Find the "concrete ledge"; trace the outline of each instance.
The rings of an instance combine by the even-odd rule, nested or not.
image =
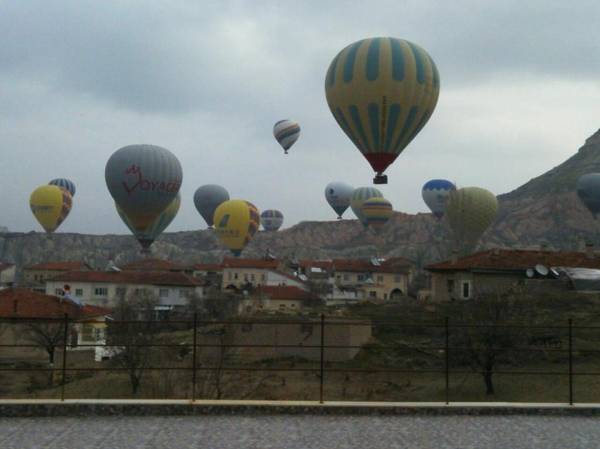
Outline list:
[[[515,415],[600,416],[600,404],[582,404],[570,405],[562,403],[452,403],[448,405],[442,403],[352,402],[326,402],[322,404],[308,401],[238,401],[224,400],[220,401],[158,400],[66,400],[62,402],[58,400],[0,400],[0,417],[109,416],[160,416],[171,415],[175,416],[190,415],[268,415],[281,414],[314,415],[422,415],[430,416],[459,415],[483,416],[488,415]]]

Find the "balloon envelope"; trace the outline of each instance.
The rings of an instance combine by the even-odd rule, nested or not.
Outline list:
[[[386,179],[382,174],[427,123],[437,103],[440,85],[439,75],[433,60],[425,50],[406,40],[388,37],[379,37],[357,41],[340,51],[330,64],[325,81],[325,93],[330,110],[339,125],[377,173],[375,183],[385,183]]]
[[[194,195],[194,205],[209,227],[213,227],[213,219],[215,211],[220,204],[230,199],[229,194],[225,188],[221,186],[212,184],[202,186],[197,189]]]
[[[132,226],[139,231],[147,229],[175,198],[180,188],[182,180],[182,168],[177,158],[171,152],[164,148],[152,145],[129,145],[118,150],[109,158],[105,170],[105,178],[108,189],[116,203],[127,216]]]
[[[55,231],[58,227],[67,217],[72,207],[72,198],[70,193],[66,190],[54,185],[43,185],[34,190],[30,196],[30,207],[35,217],[46,232],[51,233]]]
[[[463,254],[474,248],[480,238],[496,218],[498,207],[498,203],[494,194],[482,188],[474,187],[467,187],[451,191],[446,212],[447,218],[455,239],[460,248],[460,252]]]
[[[325,189],[325,196],[328,203],[338,215],[338,219],[341,219],[343,214],[350,205],[354,188],[346,183],[340,182],[330,182]]]
[[[276,231],[280,228],[283,223],[284,217],[282,213],[278,210],[266,210],[261,213],[260,217],[260,221],[263,227],[267,231]]]
[[[600,213],[600,173],[591,173],[583,175],[578,179],[576,188],[577,190],[577,195],[589,211],[593,214],[594,218]]]
[[[215,229],[215,233],[219,239],[235,256],[239,256],[245,247],[253,237],[259,228],[260,220],[258,209],[253,204],[243,200],[227,200],[217,207],[214,217]]]
[[[456,186],[452,182],[441,179],[434,179],[425,183],[422,189],[422,198],[433,214],[436,218],[441,219],[445,213],[449,197],[451,191],[456,190]]]
[[[116,208],[119,215],[124,222],[144,249],[148,249],[159,235],[167,228],[174,219],[178,212],[181,202],[181,197],[179,193],[166,209],[161,213],[156,218],[149,226],[141,230],[136,229],[130,221],[125,212],[116,204]]]
[[[300,127],[298,123],[292,120],[285,119],[287,120],[281,120],[275,123],[273,130],[273,134],[275,138],[283,148],[286,154],[291,146],[297,141],[300,135]]]
[[[371,198],[383,198],[383,194],[377,189],[373,187],[359,187],[353,191],[351,202],[351,208],[354,213],[361,223],[366,227],[367,225],[366,218],[363,213],[362,210],[363,203],[367,200]]]
[[[363,203],[362,208],[362,213],[365,219],[366,225],[371,227],[377,232],[386,224],[393,214],[393,208],[391,203],[387,199],[380,197],[373,197],[375,198],[370,198]]]
[[[68,190],[72,197],[74,197],[76,192],[76,188],[74,183],[71,181],[67,179],[63,178],[52,179],[48,184],[51,185],[55,185],[64,189]]]

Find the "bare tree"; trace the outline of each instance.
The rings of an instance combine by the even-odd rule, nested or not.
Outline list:
[[[23,335],[23,338],[30,343],[39,346],[47,352],[50,365],[54,365],[56,348],[64,344],[64,322],[55,320],[56,321],[37,321],[24,324],[26,331]]]
[[[127,295],[123,295],[118,299],[117,306],[114,312],[115,321],[109,324],[108,331],[108,339],[113,348],[113,364],[127,370],[130,382],[132,395],[137,395],[143,379],[144,372],[151,362],[152,350],[151,346],[156,340],[159,328],[158,323],[154,320],[155,307],[158,303],[158,299],[150,290],[137,290]]]
[[[517,324],[530,323],[533,315],[530,301],[516,290],[502,293],[492,292],[481,294],[475,299],[457,305],[461,316],[461,320],[466,325],[452,330],[452,345],[463,349],[453,355],[453,360],[458,363],[469,364],[473,370],[481,375],[484,383],[486,395],[491,395],[495,394],[493,379],[494,371],[498,364],[507,361],[513,361],[520,355],[516,348],[528,343],[525,328]]]

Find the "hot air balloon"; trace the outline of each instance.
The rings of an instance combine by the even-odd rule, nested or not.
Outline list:
[[[457,190],[451,191],[446,212],[450,227],[452,229],[455,241],[459,248],[459,254],[464,255],[474,248],[480,238],[496,218],[498,207],[498,203],[494,194],[482,188],[476,187],[466,187]]]
[[[434,110],[438,99],[440,83],[438,71],[432,59],[425,50],[406,40],[387,37],[360,40],[344,48],[331,62],[325,79],[325,89],[328,105],[338,124],[368,161],[377,174],[374,180],[375,184],[387,184],[387,177],[382,174],[426,124]]]
[[[253,237],[259,228],[260,220],[258,209],[253,204],[243,200],[228,200],[219,205],[216,210],[214,215],[215,233],[220,240],[235,256],[239,256],[245,247]]]
[[[590,173],[582,175],[578,180],[576,188],[578,197],[586,207],[593,215],[595,219],[600,211],[600,173]]]
[[[177,158],[168,150],[158,146],[150,145],[129,145],[118,150],[109,158],[105,170],[105,178],[108,189],[118,206],[126,215],[130,223],[136,230],[141,231],[151,226],[157,218],[174,200],[180,188],[182,180],[182,168]]]
[[[260,221],[263,227],[267,231],[276,231],[280,228],[283,223],[284,217],[280,211],[276,210],[266,210],[261,213],[260,217]]]
[[[384,225],[386,224],[393,214],[393,208],[391,203],[387,199],[380,197],[373,197],[375,198],[370,198],[363,203],[361,209],[363,217],[364,215],[366,225],[372,228],[375,232],[379,232]]]
[[[35,189],[30,196],[30,207],[35,217],[48,234],[55,231],[68,215],[72,206],[72,198],[70,192],[55,185],[44,185]]]
[[[283,148],[286,155],[289,149],[298,139],[300,135],[300,127],[298,123],[294,121],[290,120],[281,120],[276,122],[273,129],[273,134],[275,138]]]
[[[338,215],[338,219],[341,219],[343,214],[350,205],[354,188],[349,185],[342,182],[330,182],[325,189],[325,196],[328,203]]]
[[[351,209],[362,224],[367,227],[366,219],[362,212],[362,206],[365,201],[371,198],[381,197],[382,199],[383,195],[378,189],[372,187],[361,187],[354,190],[352,195],[351,204]]]
[[[74,183],[71,181],[67,179],[63,178],[59,178],[57,179],[53,179],[47,184],[51,185],[55,185],[64,189],[68,190],[72,197],[74,197],[76,192],[76,188]]]
[[[181,201],[181,197],[179,193],[171,203],[162,213],[160,213],[153,223],[145,229],[141,230],[136,229],[132,224],[126,214],[119,206],[115,204],[118,214],[136,238],[144,250],[148,250],[156,238],[166,229],[176,216],[180,207]]]
[[[445,212],[447,205],[450,192],[457,189],[456,187],[452,182],[441,179],[434,179],[426,182],[422,189],[422,198],[437,219],[441,219]]]
[[[213,225],[213,221],[214,213],[218,206],[229,199],[229,194],[226,189],[221,186],[213,184],[203,185],[197,189],[194,195],[194,203],[196,208],[206,222],[210,229]]]

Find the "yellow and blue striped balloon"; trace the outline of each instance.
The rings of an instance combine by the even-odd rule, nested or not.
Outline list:
[[[380,197],[376,197],[368,199],[364,202],[361,209],[364,217],[366,225],[370,227],[377,232],[386,224],[393,214],[393,206],[387,199]]]
[[[350,206],[353,212],[362,224],[366,227],[368,226],[366,219],[363,213],[362,207],[365,201],[374,198],[383,198],[383,194],[377,189],[373,187],[359,187],[354,190],[352,196]]]
[[[387,178],[382,174],[426,124],[434,110],[438,99],[440,84],[439,74],[434,62],[427,52],[420,47],[406,40],[388,37],[378,37],[358,41],[344,48],[331,62],[325,79],[325,89],[328,105],[338,124],[365,157],[377,173],[374,183],[387,183]]]

